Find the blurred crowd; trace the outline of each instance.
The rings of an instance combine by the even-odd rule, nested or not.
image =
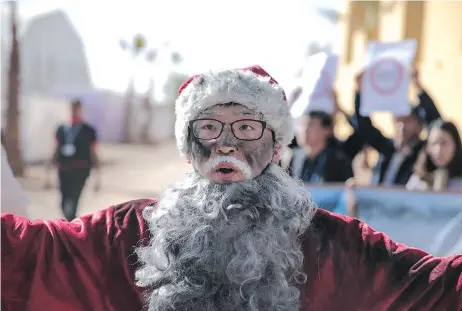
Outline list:
[[[348,189],[359,184],[358,173],[353,164],[356,157],[363,157],[363,166],[371,169],[370,185],[385,187],[403,187],[412,191],[462,191],[462,146],[459,131],[453,122],[443,119],[428,89],[422,85],[417,68],[412,70],[412,82],[418,91],[418,102],[412,104],[410,115],[393,116],[395,127],[395,135],[390,138],[386,137],[374,124],[370,117],[360,115],[361,99],[361,87],[363,76],[361,71],[355,78],[354,112],[351,116],[342,109],[335,91],[330,94],[336,108],[332,114],[322,111],[311,110],[304,113],[297,125],[296,136],[290,146],[291,151],[290,162],[285,164],[292,176],[300,179],[308,184],[345,183]],[[333,132],[339,117],[346,118],[352,130],[352,134],[345,140],[338,139]],[[298,99],[303,90],[302,86],[293,91],[289,99],[291,105]],[[379,156],[375,165],[371,165],[368,160],[371,149],[375,149]]]

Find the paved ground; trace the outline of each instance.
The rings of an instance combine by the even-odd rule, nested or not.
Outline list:
[[[85,214],[99,209],[103,209],[111,205],[134,199],[155,197],[169,184],[175,180],[181,179],[185,172],[192,169],[180,156],[173,141],[164,144],[152,146],[126,145],[101,145],[100,156],[105,164],[102,171],[102,187],[99,193],[93,192],[94,179],[90,178],[85,188],[79,206],[79,214]],[[39,165],[27,168],[27,178],[19,179],[31,200],[31,204],[28,209],[31,219],[39,218],[44,219],[53,219],[61,216],[59,205],[59,194],[58,189],[44,190],[43,185],[45,178],[45,170],[43,166]],[[57,185],[55,177],[53,185]]]

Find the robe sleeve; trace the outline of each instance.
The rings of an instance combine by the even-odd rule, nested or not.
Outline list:
[[[8,310],[28,310],[32,304],[36,310],[42,310],[44,305],[50,310],[114,310],[118,307],[113,305],[119,298],[139,303],[140,298],[133,282],[133,268],[129,267],[130,257],[139,242],[147,231],[142,218],[141,208],[154,202],[148,200],[144,202],[129,202],[78,218],[70,222],[64,220],[44,221],[30,221],[26,218],[9,214],[1,214],[2,306]],[[125,294],[119,293],[109,299],[117,290],[122,290]],[[114,284],[119,284],[117,289]]]
[[[434,257],[423,251],[394,242],[386,235],[376,231],[366,224],[354,218],[336,215],[320,210],[314,220],[314,238],[310,243],[316,243],[317,249],[306,254],[305,270],[309,275],[306,294],[307,304],[312,306],[314,310],[456,310],[462,310],[462,254],[448,257]]]

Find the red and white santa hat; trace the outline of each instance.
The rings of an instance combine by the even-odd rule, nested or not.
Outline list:
[[[243,105],[262,114],[263,120],[267,122],[267,126],[274,131],[276,141],[285,147],[292,141],[294,135],[290,110],[283,88],[259,65],[240,69],[213,71],[192,76],[180,86],[176,103],[176,115],[175,134],[178,148],[184,156],[187,152],[187,142],[189,121],[198,117],[201,112],[218,104],[235,103]]]

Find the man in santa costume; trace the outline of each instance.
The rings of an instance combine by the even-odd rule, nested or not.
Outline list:
[[[422,251],[396,243],[357,219],[336,215],[315,207],[304,187],[277,165],[282,147],[290,143],[293,137],[291,118],[283,90],[260,66],[249,68],[205,73],[191,78],[181,86],[176,104],[177,119],[175,129],[178,147],[194,168],[193,172],[164,192],[160,200],[138,200],[125,203],[68,222],[64,220],[31,222],[25,218],[8,214],[2,215],[2,310],[99,310],[103,311],[178,310],[184,311],[273,310],[462,310],[462,255],[438,259]]]

